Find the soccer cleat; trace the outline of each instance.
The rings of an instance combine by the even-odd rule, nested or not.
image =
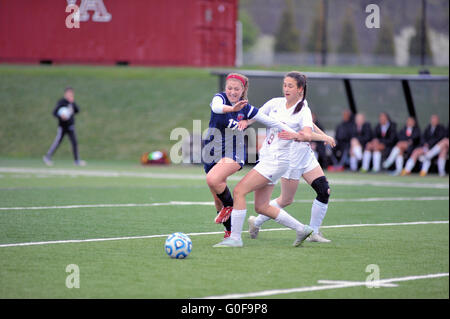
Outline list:
[[[229,238],[226,238],[221,242],[213,246],[214,247],[242,247],[243,245],[242,239],[237,240],[230,238],[232,237],[227,237]]]
[[[360,167],[360,172],[363,173],[367,173],[368,172],[367,169],[361,168]]]
[[[401,173],[401,171],[396,170],[394,171],[393,171],[389,173],[388,174],[392,176],[399,176]]]
[[[419,174],[421,177],[425,177],[427,174],[427,172],[421,170]]]
[[[225,239],[227,238],[230,237],[231,233],[231,231],[229,231],[225,230],[224,240]]]
[[[312,242],[316,242],[327,243],[331,242],[331,240],[327,239],[320,233],[316,233],[314,234],[313,234],[306,239],[306,241]]]
[[[304,225],[304,227],[302,231],[297,231],[297,237],[293,244],[293,246],[297,247],[301,245],[305,239],[309,237],[313,232],[313,229],[307,225]]]
[[[410,172],[406,171],[407,170],[403,169],[400,174],[400,176],[403,176],[410,175]]]
[[[256,217],[255,216],[251,216],[248,218],[249,232],[250,236],[252,239],[256,239],[258,235],[260,228],[261,227],[257,227],[255,224]]]
[[[53,166],[53,161],[46,156],[43,156],[43,160],[46,165],[49,166]]]
[[[74,163],[74,165],[79,166],[85,166],[87,165],[86,161],[82,160],[76,160]]]
[[[233,207],[229,206],[225,206],[227,207],[223,207],[217,216],[216,215],[215,222],[216,224],[220,224],[225,222],[230,218]]]

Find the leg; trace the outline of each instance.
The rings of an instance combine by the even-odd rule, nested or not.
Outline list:
[[[415,165],[418,158],[425,153],[423,147],[419,147],[415,149],[414,149],[410,157],[407,161],[405,165],[405,168],[403,169],[401,174],[402,176],[410,174]]]
[[[440,144],[440,148],[441,150],[439,154],[438,161],[438,170],[439,176],[443,177],[444,176],[446,175],[445,168],[446,163],[449,149],[449,140],[448,138],[444,138],[439,144]]]
[[[45,161],[47,165],[52,165],[51,158],[56,150],[59,146],[64,138],[65,132],[61,126],[58,126],[57,131],[56,137],[55,138],[47,153],[44,157],[44,163]]]
[[[69,127],[67,133],[68,131],[69,138],[72,146],[72,150],[74,158],[74,160],[76,164],[79,163],[78,146],[76,134],[74,125],[73,125]]]
[[[274,199],[269,202],[269,206],[270,205],[277,208],[283,208],[289,205],[293,202],[294,197],[298,187],[299,181],[298,179],[292,179],[281,177],[281,193],[279,197]],[[262,214],[260,214],[256,217],[251,215],[248,220],[250,237],[254,239],[257,238],[260,228],[265,222],[272,218]],[[260,201],[255,191],[255,209],[257,213],[260,208],[260,204],[264,201]],[[273,190],[273,186],[271,192],[270,190],[269,201]]]
[[[308,184],[315,190],[317,195],[313,203],[311,208],[311,212],[310,227],[313,229],[314,233],[311,237],[311,241],[324,242],[330,242],[330,240],[326,239],[319,234],[319,229],[322,224],[327,212],[330,193],[329,185],[327,180],[323,173],[323,171],[320,166],[304,174],[303,177]]]
[[[306,238],[312,234],[313,229],[308,226],[304,225],[281,208],[274,207],[269,203],[271,195],[273,191],[274,185],[267,185],[256,190],[255,191],[255,210],[260,214],[262,214],[273,219],[278,223],[282,225],[292,229],[296,231],[297,237],[294,243],[294,246],[299,246]]]
[[[207,174],[206,179],[207,183],[214,198],[216,208],[219,213],[215,219],[215,223],[223,223],[227,230],[227,231],[231,231],[231,226],[228,221],[231,214],[233,203],[233,199],[226,183],[228,177],[236,172],[242,167],[230,158],[223,158],[215,165],[211,169]]]
[[[220,194],[224,192],[225,188],[227,187],[226,180],[227,178],[235,173],[241,169],[240,165],[231,159],[227,158],[222,158],[207,174],[206,181],[212,193],[213,192],[216,194]]]
[[[362,151],[362,147],[358,139],[356,138],[352,138],[351,140],[350,153],[350,168],[352,171],[356,171],[358,167],[358,161],[362,160],[363,155]]]
[[[231,236],[228,238],[213,247],[242,247],[242,243],[241,234],[247,210],[246,207],[246,195],[251,192],[266,186],[270,181],[254,169],[247,173],[241,181],[235,187],[233,192],[234,202],[233,209],[231,213]]]
[[[365,150],[363,154],[362,164],[361,168],[361,172],[366,172],[369,170],[371,158],[372,156],[372,151],[374,150],[374,146],[375,140],[374,140],[367,143],[366,146]]]
[[[384,151],[385,147],[385,145],[377,140],[374,147],[373,158],[373,172],[379,172],[380,170],[381,161],[382,157],[382,152]]]

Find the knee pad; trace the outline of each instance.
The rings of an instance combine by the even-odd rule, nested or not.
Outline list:
[[[321,176],[313,181],[310,186],[316,191],[317,195],[316,200],[317,200],[322,203],[327,204],[329,199],[330,194],[330,190],[328,182],[325,176]]]

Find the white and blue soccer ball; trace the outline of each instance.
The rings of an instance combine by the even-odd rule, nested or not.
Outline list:
[[[171,258],[182,259],[186,258],[190,254],[192,250],[192,242],[190,238],[185,234],[180,232],[176,232],[169,235],[165,242],[165,251]]]
[[[67,120],[71,117],[72,113],[72,112],[71,108],[67,107],[61,107],[60,109],[59,107],[58,113],[57,113],[59,117],[63,119],[63,120]]]

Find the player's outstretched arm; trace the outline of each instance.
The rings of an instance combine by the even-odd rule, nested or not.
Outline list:
[[[246,100],[240,100],[233,106],[223,105],[223,107],[222,112],[224,113],[237,112],[241,110],[242,108],[248,104],[248,101]]]
[[[275,127],[285,131],[292,132],[296,133],[295,132],[294,130],[287,125],[277,120],[270,117],[262,112],[259,112],[252,118],[259,122],[268,127]]]

